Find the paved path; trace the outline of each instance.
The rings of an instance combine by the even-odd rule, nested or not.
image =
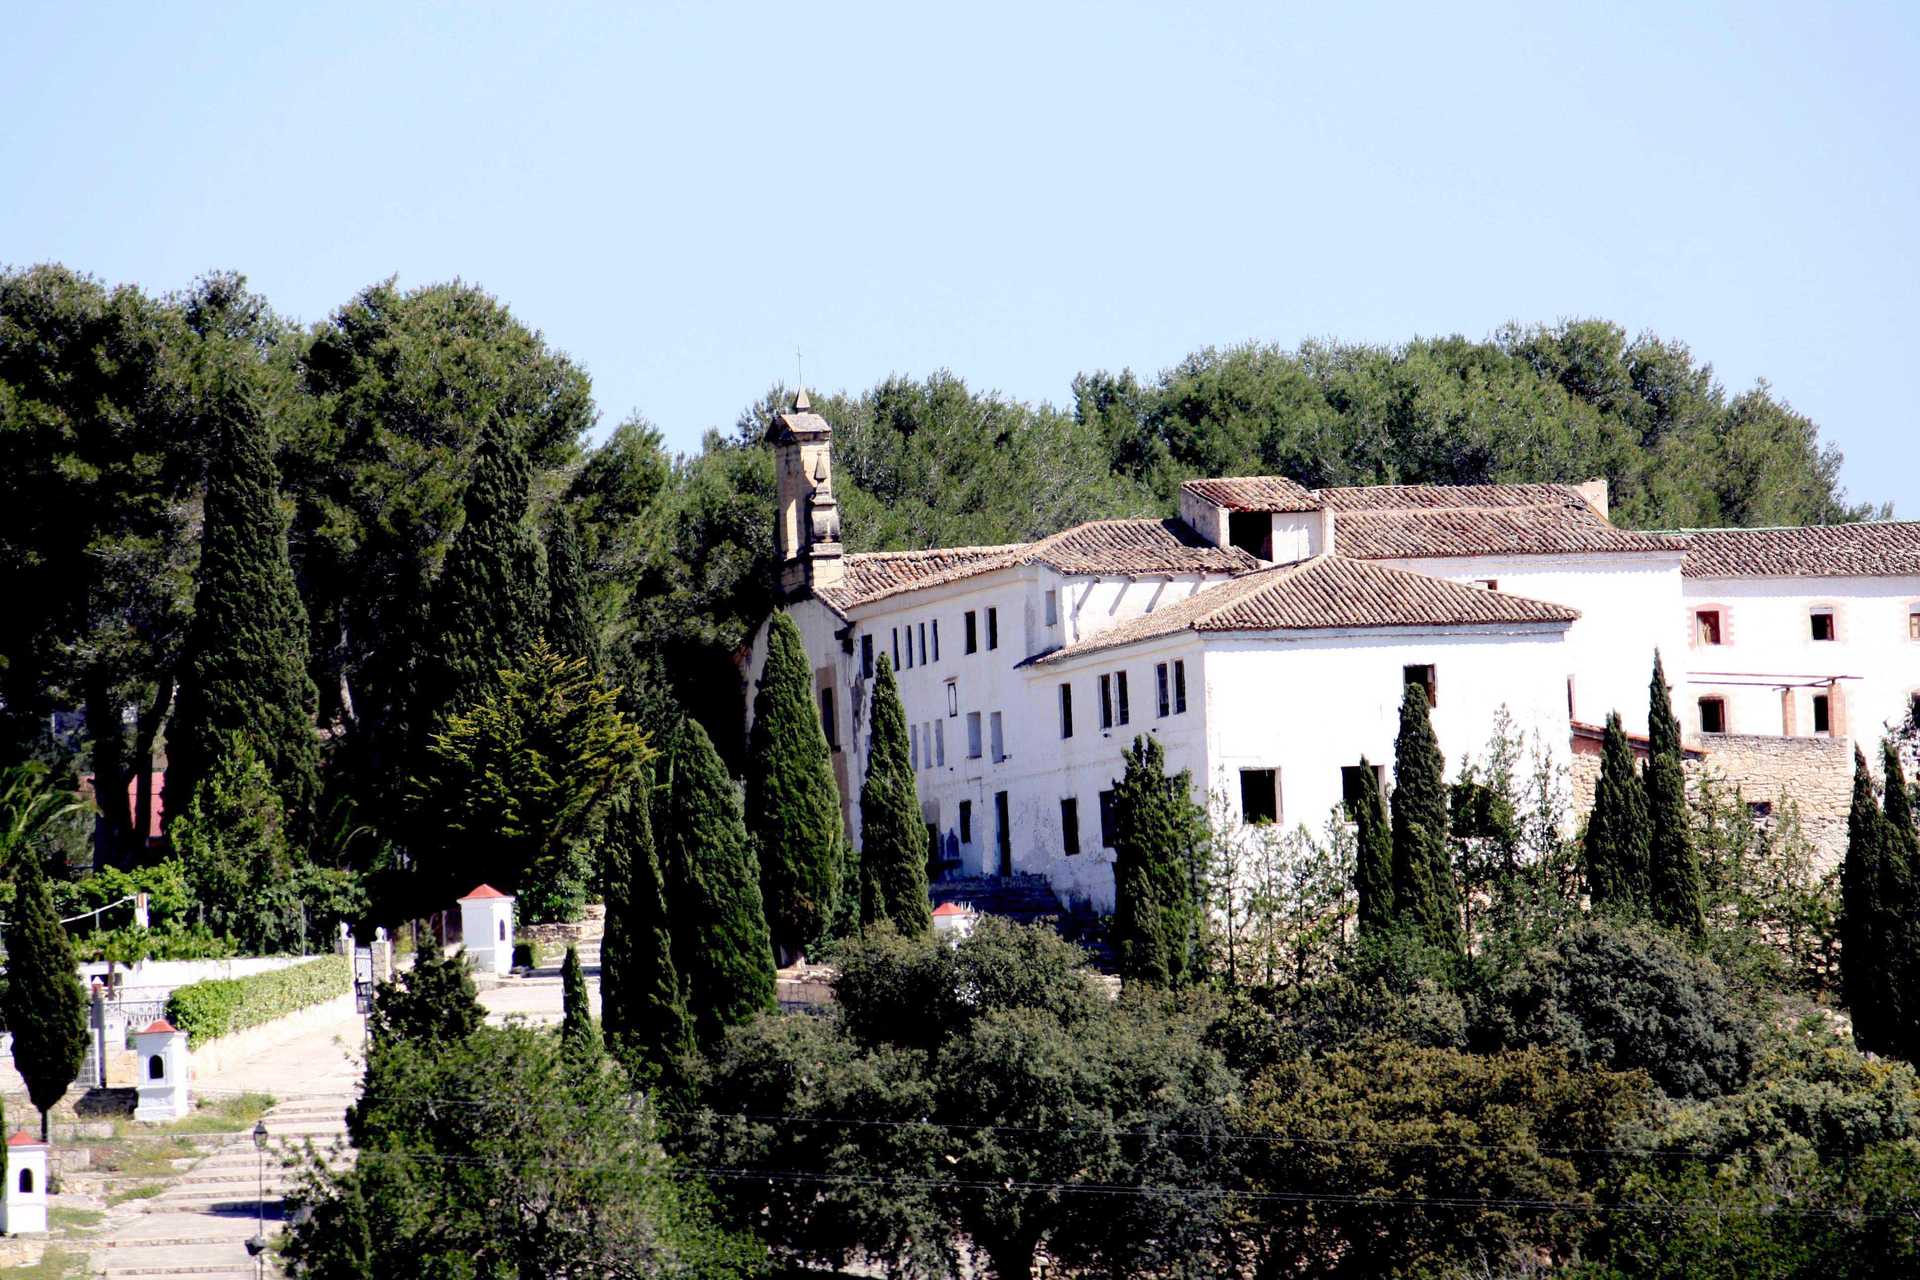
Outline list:
[[[249,1134],[237,1134],[213,1144],[207,1155],[175,1177],[158,1196],[115,1206],[89,1240],[95,1275],[113,1277],[191,1276],[205,1280],[242,1280],[257,1275],[244,1244],[256,1231],[262,1163]],[[357,1094],[362,1068],[362,1025],[359,1017],[345,1013],[340,1019],[194,1083],[201,1096],[254,1092],[270,1094],[279,1100],[263,1119],[272,1136],[265,1164],[265,1227],[269,1238],[280,1233],[280,1200],[295,1176],[283,1163],[310,1139],[322,1152],[345,1139],[344,1111]],[[482,991],[480,1000],[495,1024],[516,1018],[537,1026],[559,1021],[563,1004],[558,966],[510,979]],[[590,995],[597,1017],[599,941],[596,937],[579,945]]]

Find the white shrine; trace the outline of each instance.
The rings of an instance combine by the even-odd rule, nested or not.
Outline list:
[[[9,1235],[46,1234],[48,1230],[48,1174],[49,1146],[20,1130],[8,1139],[4,1198],[0,1198],[0,1233]]]
[[[459,900],[463,938],[470,964],[476,972],[504,976],[510,971],[514,937],[513,918],[514,898],[483,883]]]
[[[134,1119],[144,1122],[169,1122],[185,1117],[192,1109],[189,1087],[187,1035],[162,1018],[131,1036],[135,1052],[137,1104]]]

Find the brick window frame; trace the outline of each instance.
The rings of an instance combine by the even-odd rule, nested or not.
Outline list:
[[[1733,643],[1733,611],[1727,604],[1715,602],[1704,601],[1689,605],[1686,615],[1686,623],[1689,649],[1725,648]],[[1717,642],[1710,643],[1702,639],[1702,626],[1701,617],[1704,613],[1717,615]]]
[[[1840,643],[1846,638],[1844,622],[1844,610],[1838,602],[1810,601],[1807,607],[1807,631],[1803,634],[1806,642],[1810,644],[1825,644]],[[1813,618],[1824,614],[1830,618],[1830,638],[1823,640],[1814,639],[1812,634]]]

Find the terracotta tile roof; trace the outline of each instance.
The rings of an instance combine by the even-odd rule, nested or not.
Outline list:
[[[1331,487],[1313,491],[1315,497],[1337,512],[1377,510],[1444,509],[1586,504],[1577,486],[1560,484],[1490,484],[1486,485],[1382,485]]]
[[[163,1034],[176,1032],[177,1028],[163,1017],[145,1027],[140,1034]]]
[[[1576,497],[1570,502],[1445,507],[1425,504],[1408,508],[1360,507],[1336,514],[1334,544],[1340,555],[1366,559],[1386,559],[1494,554],[1513,555],[1616,552],[1685,551],[1687,539],[1617,528]],[[1515,488],[1553,488],[1549,486],[1511,486]]]
[[[1194,479],[1182,483],[1182,491],[1192,493],[1211,504],[1232,511],[1261,512],[1307,512],[1319,510],[1324,505],[1313,493],[1291,479],[1279,476],[1237,477]]]
[[[847,609],[909,591],[964,579],[1007,567],[1039,563],[1076,575],[1239,574],[1258,568],[1258,561],[1240,549],[1213,547],[1180,520],[1118,519],[1087,522],[1035,542],[997,546],[856,554],[846,557],[846,583],[816,591],[817,597],[844,616]]]
[[[1859,576],[1865,577],[1920,576],[1920,522],[1875,522],[1786,528],[1683,530],[1691,549],[1683,564],[1683,576],[1693,578],[1752,577]]]
[[[39,1146],[45,1145],[22,1129],[17,1131],[7,1139],[6,1145],[10,1147]]]
[[[458,900],[461,901],[492,899],[500,899],[509,896],[486,884],[481,884],[468,894]]]
[[[1259,571],[1204,589],[1183,600],[1031,661],[1039,665],[1181,632],[1281,631],[1415,626],[1571,623],[1580,615],[1563,606],[1491,591],[1342,556],[1325,556]]]

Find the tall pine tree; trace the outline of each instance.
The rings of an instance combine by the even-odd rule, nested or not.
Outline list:
[[[1897,922],[1901,892],[1892,868],[1896,837],[1879,805],[1864,755],[1856,746],[1852,802],[1849,817],[1847,848],[1842,867],[1841,971],[1843,992],[1852,1018],[1855,1042],[1863,1051],[1892,1052],[1899,1039],[1903,1020],[1897,969],[1889,954],[1890,926]]]
[[[566,951],[562,967],[563,1014],[560,1032],[564,1052],[570,1060],[578,1064],[590,1064],[599,1060],[602,1048],[601,1032],[594,1023],[584,972],[576,946],[570,944]]]
[[[926,864],[929,846],[909,752],[907,723],[896,680],[887,654],[880,655],[870,703],[870,736],[867,774],[861,792],[860,888],[863,924],[890,921],[903,935],[918,936],[932,928]]]
[[[1897,848],[1905,855],[1910,871],[1916,858],[1920,856],[1920,832],[1916,831],[1912,794],[1907,781],[1896,741],[1890,737],[1883,742],[1884,813]]]
[[[774,959],[760,892],[758,869],[741,811],[739,792],[703,728],[689,717],[679,724],[667,756],[667,788],[656,827],[667,878],[674,964],[684,983],[695,1034],[703,1046],[713,1046],[725,1029],[775,1007]]]
[[[1175,778],[1166,775],[1164,752],[1158,739],[1139,735],[1124,756],[1124,775],[1114,784],[1113,801],[1116,901],[1113,925],[1114,942],[1122,981],[1162,987],[1184,987],[1197,979],[1198,908],[1193,883],[1193,853],[1198,840],[1200,815],[1191,800],[1191,777],[1185,770]]]
[[[1885,851],[1880,899],[1879,940],[1888,982],[1896,994],[1893,1001],[1892,1051],[1911,1062],[1920,1062],[1920,833],[1915,832],[1913,802],[1895,740],[1883,740],[1883,836]]]
[[[1656,650],[1649,690],[1649,756],[1645,773],[1649,833],[1647,905],[1654,920],[1668,927],[1692,935],[1704,930],[1704,880],[1692,839],[1682,764],[1680,726],[1674,714],[1661,658]]]
[[[5,940],[7,951],[6,987],[0,1005],[13,1038],[12,1051],[16,1068],[26,1084],[29,1098],[41,1114],[41,1140],[50,1140],[49,1111],[75,1082],[88,1047],[87,996],[77,976],[77,960],[55,910],[44,870],[34,853],[22,851],[13,858],[14,901]]]
[[[1405,686],[1396,743],[1395,784],[1391,800],[1393,909],[1396,925],[1417,931],[1429,944],[1459,951],[1462,945],[1459,895],[1450,856],[1448,792],[1444,779],[1444,760],[1431,724],[1428,700],[1424,686],[1410,683]]]
[[[308,830],[317,793],[318,745],[312,720],[318,696],[308,671],[309,623],[289,562],[287,533],[269,439],[251,384],[240,374],[228,374],[217,394],[200,561],[196,572],[195,611],[181,658],[178,703],[167,733],[166,809],[169,814],[186,814],[202,782],[212,772],[226,735],[245,735],[268,770],[296,833]]]
[[[789,962],[821,939],[835,913],[845,832],[829,747],[813,697],[813,682],[799,628],[785,612],[774,612],[769,628],[767,654],[754,702],[747,761],[746,817],[759,849],[762,893],[777,954]]]
[[[1358,927],[1363,935],[1379,935],[1391,927],[1394,916],[1393,853],[1391,822],[1377,772],[1364,756],[1360,760],[1358,793],[1352,803],[1352,819],[1356,826],[1356,858],[1354,879],[1357,898]]]
[[[547,532],[546,555],[548,592],[544,629],[550,644],[563,655],[586,662],[589,671],[598,674],[603,663],[597,629],[593,621],[591,596],[575,517],[570,509],[561,505],[551,515]]]
[[[1647,903],[1650,832],[1645,789],[1618,712],[1609,714],[1603,744],[1601,771],[1583,845],[1585,872],[1594,909],[1628,912],[1645,911]]]
[[[663,878],[655,847],[650,816],[652,781],[650,766],[609,808],[602,839],[606,915],[601,957],[602,1024],[606,1038],[617,1055],[655,1078],[670,1077],[683,1057],[693,1049],[691,1026],[674,960]]]
[[[421,727],[428,736],[441,730],[450,717],[469,708],[498,684],[500,673],[529,646],[543,627],[546,601],[534,543],[526,528],[530,475],[512,425],[495,416],[481,434],[463,501],[464,523],[452,541],[442,571],[435,582],[422,651],[422,698],[428,712]]]

